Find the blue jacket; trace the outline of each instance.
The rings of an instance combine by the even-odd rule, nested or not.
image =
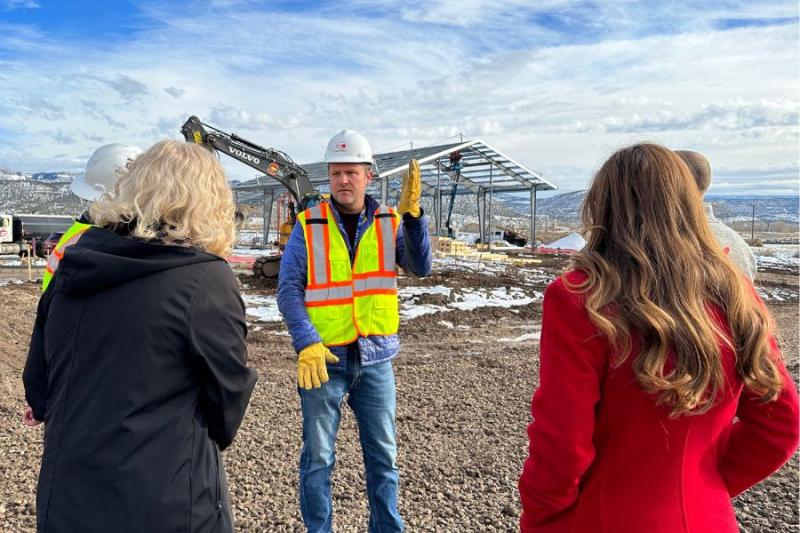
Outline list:
[[[304,305],[307,276],[307,256],[304,232],[298,222],[293,229],[281,260],[277,298],[279,309],[288,327],[295,351],[299,353],[303,349],[322,340],[309,318]],[[402,223],[398,228],[396,244],[397,264],[418,277],[430,275],[432,259],[427,218],[424,214],[417,219],[404,214]],[[369,365],[389,360],[397,355],[399,348],[398,335],[360,337],[357,341],[362,364]],[[360,220],[356,235],[356,247],[351,247],[348,238],[344,239],[349,248],[352,265],[355,250],[365,230],[372,223],[375,210],[379,207],[379,202],[366,194],[366,209]],[[347,346],[330,348],[339,359],[339,363],[331,366],[345,366]],[[340,217],[332,201],[328,201],[342,235],[347,236]]]

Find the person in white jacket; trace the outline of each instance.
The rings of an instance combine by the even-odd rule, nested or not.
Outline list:
[[[717,240],[730,258],[752,282],[757,272],[757,263],[756,258],[751,248],[738,232],[723,223],[714,216],[712,203],[705,202],[704,205],[709,224]],[[690,169],[694,176],[701,194],[705,194],[710,185],[712,174],[711,167],[706,157],[697,152],[685,150],[676,150],[675,153],[680,156]]]

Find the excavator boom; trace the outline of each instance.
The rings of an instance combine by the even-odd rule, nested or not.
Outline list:
[[[285,153],[275,149],[262,147],[235,134],[229,134],[203,123],[195,116],[191,116],[182,126],[181,131],[186,141],[196,143],[225,154],[273,178],[285,186],[295,199],[296,205],[300,206],[302,210],[318,202],[320,197],[311,183],[305,170],[297,164]]]
[[[199,144],[233,158],[276,180],[286,188],[294,199],[294,203],[300,212],[321,202],[323,198],[314,188],[305,170],[297,164],[285,153],[275,149],[262,147],[233,133],[229,134],[202,122],[196,116],[192,116],[181,126],[181,131],[186,141]],[[257,277],[278,278],[280,256],[263,256],[256,259],[253,265],[253,272]],[[284,227],[281,231],[290,234],[291,228]]]

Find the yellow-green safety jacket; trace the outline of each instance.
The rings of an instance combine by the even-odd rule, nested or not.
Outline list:
[[[324,202],[299,214],[297,218],[304,232],[307,255],[307,282],[305,290],[305,305],[309,318],[326,346],[343,346],[356,341],[359,336],[394,335],[399,327],[396,262],[396,238],[401,216],[393,209],[382,205],[375,211],[373,220],[361,237],[351,266],[349,250],[329,205]]]
[[[83,233],[93,225],[77,221],[62,235],[52,252],[48,257],[42,283],[42,292],[46,291],[64,254],[64,250],[68,247],[78,242]]]

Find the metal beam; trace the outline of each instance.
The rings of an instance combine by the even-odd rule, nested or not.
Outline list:
[[[522,177],[518,173],[501,162],[490,157],[486,154],[477,149],[472,149],[488,162],[492,167],[496,166],[513,179],[527,187],[533,187],[533,182]]]
[[[431,161],[436,161],[443,156],[448,155],[452,152],[461,150],[481,141],[472,140],[443,150],[417,160],[420,166]],[[393,168],[381,173],[382,176],[389,176],[402,171],[409,165],[406,161],[403,165]]]
[[[489,186],[489,193],[488,214],[487,221],[488,231],[490,234],[492,229],[493,215],[493,179],[493,167],[490,167]],[[490,241],[492,239],[486,239]]]
[[[536,244],[536,223],[537,201],[537,197],[538,185],[534,185],[531,190],[531,204],[530,208],[531,212],[531,231],[530,244],[532,249],[534,249]]]
[[[526,170],[526,167],[509,157],[494,148],[489,148],[487,145],[486,150],[491,150],[495,154],[511,163],[515,166]],[[530,170],[531,174],[534,175],[539,182],[535,185],[548,185],[553,191],[559,188],[548,181],[540,173]],[[511,172],[520,177],[520,180],[531,182],[520,176],[517,172],[512,170]],[[504,164],[497,162],[498,166],[505,166]],[[475,149],[478,153],[482,153],[479,149]]]
[[[266,247],[269,240],[269,234],[272,210],[274,201],[274,195],[272,191],[265,190],[263,197],[263,222],[262,227],[263,233],[262,248]]]
[[[436,187],[434,195],[433,193],[434,203],[434,213],[436,217],[435,224],[435,228],[437,239],[441,234],[441,206],[442,202],[441,185],[441,170],[437,164]]]
[[[488,235],[486,225],[486,188],[481,187],[476,196],[478,211],[478,223],[481,241],[482,243],[486,243]]]
[[[515,192],[520,192],[518,187],[494,185],[494,193],[497,194]],[[426,196],[426,197],[435,195],[436,190],[436,186],[423,182],[422,187],[422,196]],[[457,192],[458,195],[471,194],[476,194],[466,186],[467,192],[461,189]],[[452,183],[450,182],[441,185],[441,190],[447,192],[451,187]],[[476,188],[486,188],[486,185],[475,184]],[[389,189],[391,193],[401,190],[398,188],[393,188]],[[463,181],[458,181],[460,185]]]

